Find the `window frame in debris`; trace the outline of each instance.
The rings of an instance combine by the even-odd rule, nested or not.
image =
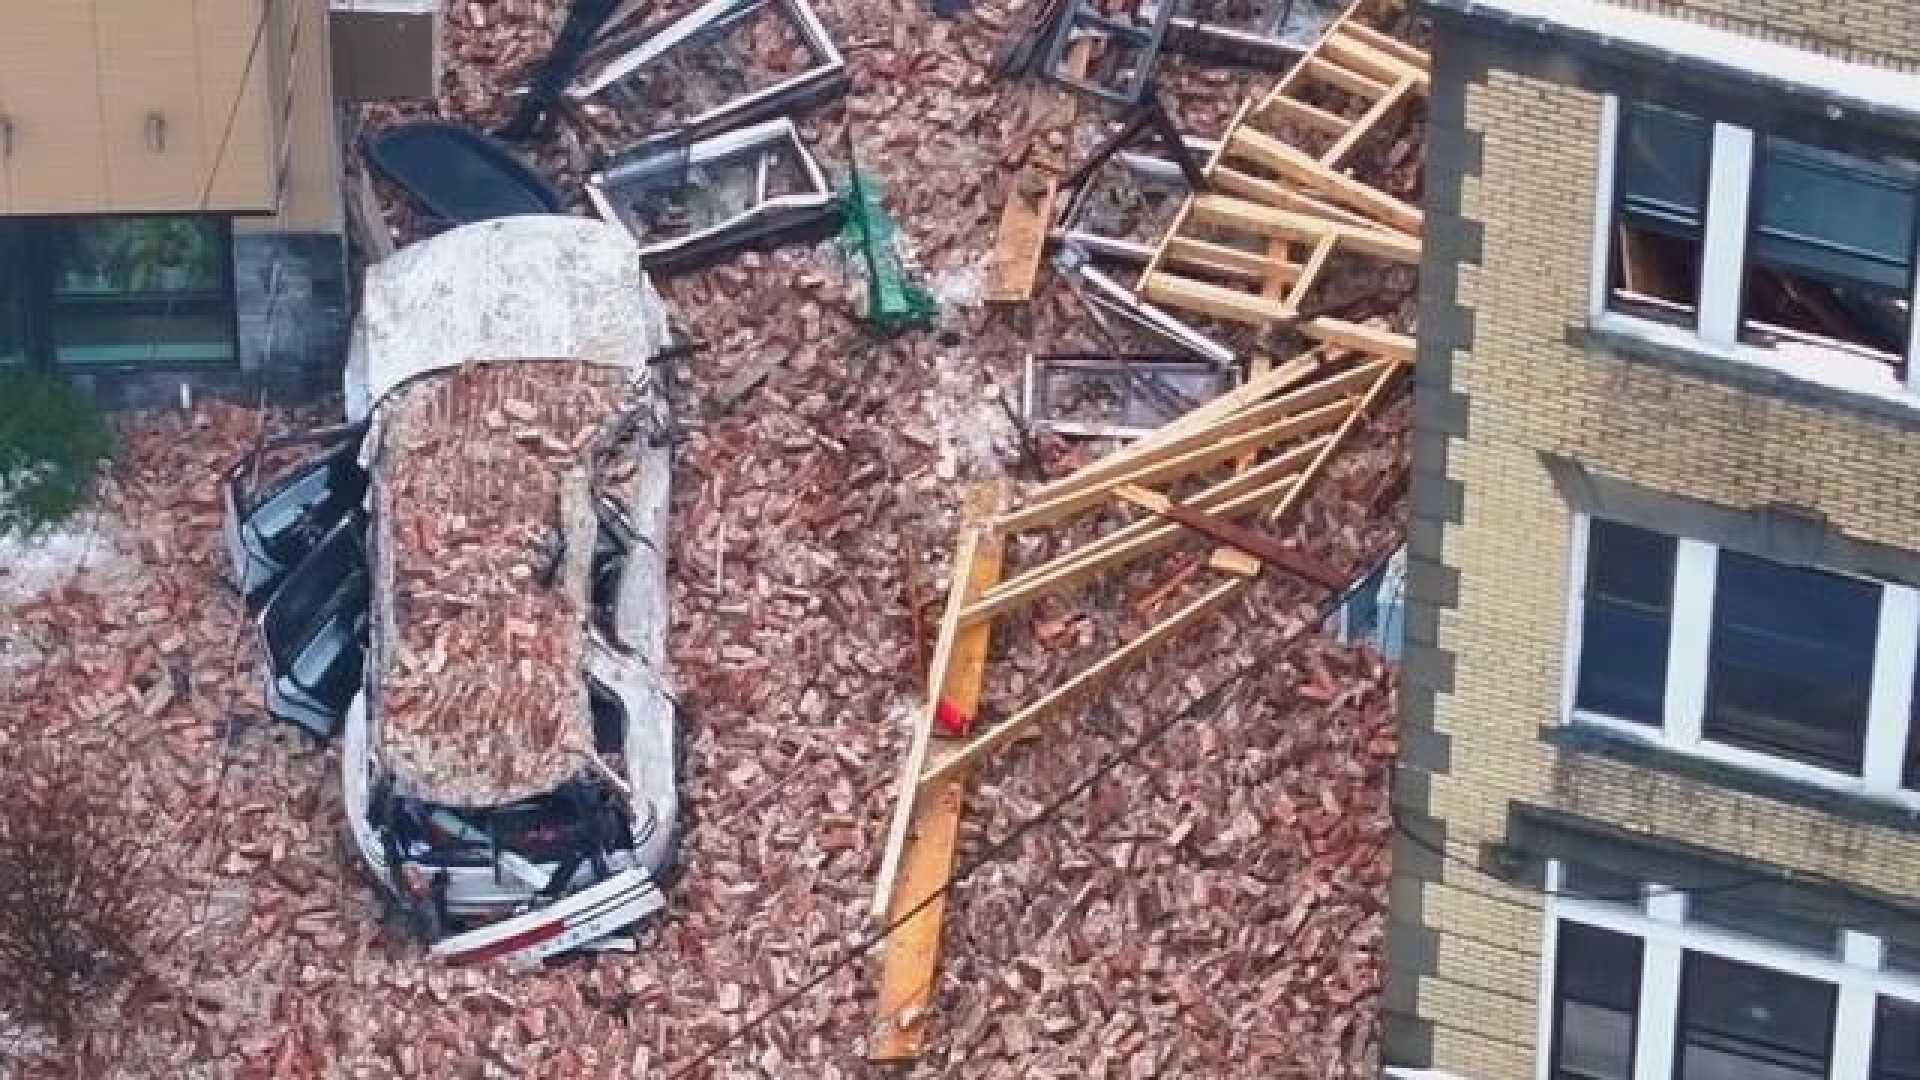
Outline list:
[[[1660,703],[1659,716],[1638,718],[1595,710],[1581,692],[1587,661],[1587,618],[1596,535],[1604,541],[1610,530],[1628,528],[1578,513],[1572,531],[1569,602],[1561,714],[1567,724],[1599,729],[1678,753],[1800,784],[1920,810],[1920,790],[1909,781],[1920,778],[1920,723],[1916,723],[1916,653],[1920,651],[1920,591],[1906,585],[1828,570],[1771,563],[1782,572],[1840,584],[1839,589],[1877,591],[1867,676],[1865,714],[1857,739],[1858,768],[1850,769],[1809,727],[1805,741],[1794,741],[1798,716],[1753,716],[1750,723],[1724,708],[1716,713],[1715,670],[1727,657],[1724,646],[1716,662],[1715,646],[1728,640],[1725,605],[1716,601],[1723,588],[1723,565],[1737,567],[1755,557],[1683,536],[1675,538],[1671,598],[1665,612],[1668,640],[1664,671],[1648,673],[1649,691]]]
[[[1832,1003],[1827,1019],[1815,1034],[1824,1047],[1801,1046],[1779,1056],[1801,1058],[1802,1075],[1860,1080],[1896,1080],[1901,1074],[1884,1069],[1888,1014],[1920,1008],[1920,979],[1885,962],[1890,941],[1873,933],[1836,926],[1833,942],[1818,947],[1773,937],[1759,921],[1744,929],[1730,929],[1701,917],[1699,901],[1685,883],[1650,883],[1638,901],[1627,897],[1586,898],[1568,891],[1568,866],[1557,859],[1547,861],[1540,972],[1538,1077],[1589,1079],[1587,1073],[1561,1071],[1561,1006],[1567,981],[1562,946],[1570,926],[1633,940],[1638,951],[1629,1075],[1684,1075],[1690,1029],[1697,1045],[1711,1041],[1699,1020],[1703,988],[1719,988],[1725,980],[1701,980],[1705,966],[1737,965],[1727,971],[1752,974],[1758,982],[1776,982]],[[1735,1033],[1718,1041],[1728,1049],[1754,1043]],[[1738,902],[1738,890],[1724,899]]]
[[[1152,86],[1154,71],[1165,42],[1175,3],[1170,0],[1144,0],[1153,6],[1152,22],[1146,27],[1120,26],[1116,19],[1088,0],[1068,0],[1068,7],[1058,17],[1043,68],[1049,78],[1065,86],[1118,105],[1137,105]],[[1131,60],[1133,65],[1117,85],[1075,75],[1067,68],[1067,54],[1073,42],[1084,35],[1105,46],[1101,63],[1110,58],[1116,64]],[[1144,38],[1130,46],[1115,47],[1115,40],[1123,35]],[[1137,10],[1140,0],[1127,0],[1129,5]]]
[[[588,197],[601,219],[622,226],[638,244],[643,265],[650,271],[671,273],[705,264],[742,247],[773,241],[789,235],[828,227],[839,218],[838,198],[824,171],[789,117],[780,117],[683,145],[645,145],[594,173],[585,184]],[[755,205],[730,217],[670,239],[648,241],[647,222],[625,208],[632,202],[615,191],[623,168],[638,178],[684,154],[681,171],[758,148],[765,154],[781,149],[792,152],[810,192],[769,197],[760,191]],[[656,185],[651,190],[670,191],[669,185]],[[764,168],[759,181],[764,188],[766,177]],[[651,186],[636,179],[636,184],[643,189]]]
[[[1841,130],[1817,142],[1701,117],[1712,129],[1697,287],[1693,308],[1656,311],[1615,302],[1618,211],[1624,200],[1627,131],[1642,100],[1607,94],[1602,100],[1588,312],[1593,328],[1665,350],[1677,350],[1755,367],[1832,388],[1920,405],[1920,267],[1920,165],[1912,161],[1908,149]],[[1751,316],[1753,275],[1768,189],[1769,148],[1791,143],[1832,161],[1851,161],[1890,182],[1894,173],[1911,174],[1915,190],[1904,294],[1881,284],[1879,309],[1897,316],[1904,305],[1904,340],[1897,354],[1872,344],[1900,341],[1900,333],[1857,321],[1845,337],[1761,323]],[[1823,293],[1816,299],[1823,309],[1841,310],[1841,305]],[[1775,128],[1795,126],[1795,118],[1784,118]],[[1828,289],[1844,286],[1827,280]]]
[[[577,102],[601,98],[608,89],[645,74],[647,68],[660,64],[676,47],[698,40],[727,23],[742,21],[769,7],[776,7],[787,17],[813,53],[815,65],[778,82],[699,113],[679,123],[647,133],[640,145],[670,138],[697,139],[803,110],[843,91],[849,83],[844,56],[807,0],[710,0],[706,4],[645,35],[619,55],[592,60],[594,73],[580,77],[568,88],[567,97]]]
[[[1183,402],[1190,409],[1227,392],[1238,384],[1237,371],[1179,355],[1120,356],[1094,352],[1070,353],[1028,353],[1023,373],[1022,412],[1030,424],[1063,435],[1127,439],[1143,438],[1184,413],[1171,408],[1161,412],[1153,424],[1091,423],[1056,418],[1051,411],[1058,381],[1079,375],[1091,381],[1102,380],[1117,384],[1123,405],[1138,402],[1144,409],[1163,404],[1178,407],[1179,387],[1165,387],[1163,382],[1175,378],[1212,380],[1204,396]],[[1164,387],[1165,394],[1155,394]]]

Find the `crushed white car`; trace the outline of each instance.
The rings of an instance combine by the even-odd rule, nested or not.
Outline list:
[[[630,946],[625,931],[665,905],[660,882],[672,869],[678,835],[675,705],[665,668],[666,589],[663,547],[670,474],[667,405],[651,362],[666,346],[665,318],[631,241],[619,227],[575,218],[520,217],[469,225],[410,247],[371,269],[348,372],[349,425],[310,436],[314,450],[288,470],[268,460],[300,443],[272,442],[228,475],[228,539],[237,587],[258,607],[271,713],[323,738],[339,734],[349,841],[379,886],[447,961],[533,963],[576,949]]]

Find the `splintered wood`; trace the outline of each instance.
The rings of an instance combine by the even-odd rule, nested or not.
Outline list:
[[[1313,339],[1346,343],[1360,326],[1311,314],[1306,304],[1334,256],[1346,253],[1410,266],[1419,262],[1423,219],[1417,207],[1343,171],[1389,116],[1424,98],[1429,82],[1427,57],[1420,50],[1369,28],[1356,17],[1357,4],[1341,17],[1266,96],[1240,109],[1204,170],[1209,190],[1190,192],[1135,286],[1144,299],[1223,321],[1264,327],[1303,320],[1298,329]],[[1411,340],[1395,334],[1383,354],[1410,358]]]
[[[579,362],[523,360],[465,366],[398,390],[377,413],[375,552],[381,625],[378,693],[379,753],[412,795],[449,805],[504,802],[550,791],[578,771],[594,747],[582,667],[591,564],[597,526],[588,481],[594,437],[624,404],[626,371]]]

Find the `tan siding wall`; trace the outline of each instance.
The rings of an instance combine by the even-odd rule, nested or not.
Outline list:
[[[220,161],[206,205],[213,210],[256,212],[273,209],[274,138],[268,104],[275,42],[265,42],[249,73],[247,62],[263,0],[37,0],[0,6],[0,112],[13,122],[13,150],[0,165],[6,176],[0,212],[23,214],[181,211],[197,208],[215,160]],[[224,155],[218,151],[232,112],[232,124]],[[154,129],[148,118],[156,114],[162,127]]]
[[[1859,62],[1904,70],[1920,69],[1920,18],[1910,0],[1608,0],[1617,6],[1655,12]]]
[[[343,225],[341,166],[332,79],[331,43],[327,0],[281,0],[281,17],[273,28],[275,45],[270,114],[278,124],[285,105],[282,88],[291,86],[292,110],[284,137],[290,141],[281,212],[267,217],[236,218],[235,229],[241,232],[341,232]]]
[[[1553,806],[1645,833],[1853,880],[1888,891],[1920,895],[1920,837],[1603,760],[1557,753],[1539,739],[1539,727],[1556,721],[1563,681],[1572,516],[1538,459],[1542,450],[1577,459],[1595,471],[1682,496],[1741,508],[1777,501],[1813,508],[1853,537],[1910,549],[1920,546],[1911,508],[1920,504],[1920,436],[1848,414],[1830,412],[1584,351],[1568,342],[1568,330],[1586,322],[1600,100],[1587,92],[1499,71],[1466,89],[1467,127],[1485,137],[1482,170],[1463,181],[1462,214],[1484,226],[1481,266],[1461,266],[1457,301],[1474,314],[1474,348],[1454,355],[1454,389],[1469,396],[1468,435],[1449,444],[1448,471],[1464,487],[1464,519],[1443,534],[1444,562],[1460,572],[1458,605],[1441,613],[1437,645],[1455,655],[1454,689],[1437,700],[1435,725],[1451,739],[1450,772],[1431,777],[1429,811],[1444,821],[1452,853],[1472,864],[1481,843],[1502,838],[1511,801]],[[1438,972],[1416,986],[1418,1014],[1434,1023],[1434,1065],[1477,1080],[1524,1080],[1533,1076],[1540,926],[1536,902],[1449,861],[1441,883],[1423,890],[1424,921],[1441,932]]]

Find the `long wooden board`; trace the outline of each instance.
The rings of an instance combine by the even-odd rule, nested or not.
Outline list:
[[[956,772],[918,791],[898,886],[889,905],[886,925],[900,924],[888,938],[881,964],[876,1027],[868,1054],[874,1061],[901,1061],[916,1058],[925,1046],[928,1012],[936,979],[946,900],[936,895],[951,879],[967,780],[965,772]],[[977,712],[987,661],[992,624],[983,622],[959,631],[940,694],[970,715]],[[1001,571],[1004,543],[998,533],[987,533],[976,543],[964,583],[954,587],[971,599],[997,583]]]

